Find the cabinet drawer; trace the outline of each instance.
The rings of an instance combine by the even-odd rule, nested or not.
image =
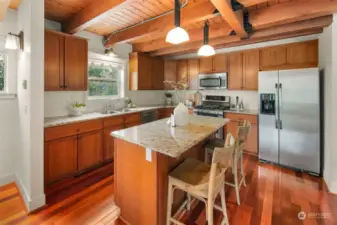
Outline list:
[[[125,124],[124,123],[124,117],[122,116],[114,116],[116,117],[112,117],[106,118],[104,119],[103,122],[105,128],[108,127],[116,126],[121,125]]]
[[[125,122],[126,124],[130,123],[139,122],[141,121],[141,117],[140,113],[135,113],[131,114],[125,115]]]
[[[223,117],[230,119],[232,121],[242,121],[247,120],[249,121],[253,124],[257,124],[257,116],[255,115],[242,114],[236,113],[225,113],[225,116]]]
[[[97,130],[103,129],[103,125],[102,120],[92,120],[84,122],[70,124],[58,126],[55,127],[45,128],[45,141],[62,138],[65,137],[79,134]]]

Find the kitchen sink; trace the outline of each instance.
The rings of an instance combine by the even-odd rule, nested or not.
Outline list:
[[[102,114],[113,115],[111,114],[121,113],[118,111],[112,110],[108,110],[108,111],[102,113]]]

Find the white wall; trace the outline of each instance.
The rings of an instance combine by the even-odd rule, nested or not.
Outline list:
[[[20,138],[19,128],[18,101],[16,98],[10,97],[12,98],[0,98],[0,169],[0,186],[6,183],[13,181],[16,172],[15,163],[16,152],[17,152],[19,147],[18,142]],[[1,36],[0,41],[0,51],[8,56],[7,59],[8,67],[6,73],[6,81],[9,85],[8,92],[12,93],[16,93],[17,77],[17,56],[16,51],[12,51],[4,49],[5,41],[5,37]],[[5,17],[0,23],[0,35],[4,35],[10,32],[17,33],[17,15],[16,11],[12,10],[8,10]]]
[[[18,10],[18,21],[17,25],[18,31],[24,31],[24,51],[18,51],[18,95],[19,117],[21,140],[19,141],[20,147],[16,155],[17,171],[20,186],[29,210],[33,210],[45,204],[44,185],[43,173],[44,169],[43,162],[43,134],[44,130],[43,126],[44,110],[44,33],[44,0],[23,0]],[[22,83],[27,80],[27,89],[23,88]]]
[[[120,106],[125,101],[121,100],[87,100],[87,96],[86,92],[77,91],[67,91],[63,92],[45,92],[45,117],[65,116],[69,114],[69,105],[77,101],[86,103],[89,111],[102,111],[106,104]],[[128,63],[129,53],[132,52],[132,46],[128,44],[117,44],[113,48],[118,57],[124,60],[125,69],[123,78],[124,82],[124,88],[125,92],[124,95],[131,98],[135,104],[139,106],[144,105],[155,105],[164,104],[164,91],[129,91],[127,86],[128,82]],[[104,54],[103,37],[86,31],[82,31],[74,35],[89,39],[88,40],[88,47],[89,51],[100,54]],[[61,27],[60,23],[48,20],[45,20],[45,28],[61,31]]]
[[[337,38],[337,14],[335,14],[333,18],[333,24],[329,27],[324,29],[324,32],[320,35],[319,40],[319,61],[320,67],[324,72],[324,84],[325,110],[324,114],[325,118],[324,130],[325,134],[324,143],[325,147],[324,158],[325,165],[324,172],[324,177],[327,184],[331,192],[337,193],[337,166],[336,162],[337,158],[337,144],[334,139],[337,134],[337,119],[335,115],[337,115],[337,102],[336,98],[337,94],[337,89],[333,87],[337,82],[337,44],[335,41]]]

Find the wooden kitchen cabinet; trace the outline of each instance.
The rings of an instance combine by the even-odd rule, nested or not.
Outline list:
[[[114,139],[111,135],[111,132],[118,130],[124,129],[124,124],[120,125],[118,125],[111,127],[105,128],[104,131],[104,151],[103,158],[104,156],[104,161],[109,161],[113,160],[114,152]]]
[[[167,118],[171,116],[172,113],[173,115],[174,108],[161,108],[163,109],[158,109],[157,111],[157,115],[158,119],[162,119]]]
[[[185,80],[184,81],[184,82],[188,82],[188,60],[178,60],[177,63],[177,81]]]
[[[152,90],[163,90],[164,88],[164,61],[161,59],[157,58],[153,58],[152,61],[151,75],[152,79]]]
[[[202,57],[198,60],[200,60],[199,69],[200,73],[203,74],[213,73],[213,57]]]
[[[230,119],[230,121],[224,128],[225,137],[228,132],[230,132],[235,138],[237,134],[238,125],[243,123],[246,120],[250,121],[251,125],[251,131],[247,139],[244,147],[244,151],[249,154],[258,155],[258,124],[257,117],[256,115],[252,115],[236,113],[225,113],[224,117]]]
[[[74,36],[65,36],[64,65],[64,71],[65,83],[64,87],[66,90],[81,91],[86,91],[88,88],[88,45],[87,40],[78,38]]]
[[[243,65],[243,72],[242,77],[243,75],[242,84],[242,89],[245,90],[258,90],[258,83],[259,63],[259,50],[247,50],[249,51],[245,51],[242,53]]]
[[[141,53],[133,52],[134,53],[130,53],[129,64],[129,89],[132,90],[151,90],[152,86],[151,78],[152,66],[152,61],[150,56]]]
[[[243,61],[242,52],[233,52],[228,55],[228,80],[228,89],[231,90],[240,90],[242,89],[243,79],[243,69],[242,64],[243,66]]]
[[[46,30],[45,33],[45,47],[44,51],[45,57],[44,62],[45,86],[45,90],[55,91],[64,90],[64,70],[63,72],[64,64],[64,36],[60,35],[55,32],[51,32]]]
[[[310,41],[297,43],[287,45],[286,52],[287,64],[289,64],[290,68],[303,68],[318,67],[318,40],[312,40],[314,41]]]
[[[227,62],[227,54],[217,54],[211,57],[204,57],[200,58],[200,65],[199,69],[201,74],[219,73],[223,73],[228,71]]]
[[[86,39],[50,30],[45,30],[45,91],[64,91],[62,90],[72,91],[87,90],[88,68],[88,43]]]
[[[177,62],[174,60],[165,60],[164,63],[164,80],[167,81],[172,81],[176,82],[177,80]],[[167,84],[164,84],[164,89],[167,90],[172,90],[171,86]]]
[[[198,84],[199,66],[199,60],[197,59],[189,59],[188,62],[188,73],[189,89],[192,90],[198,90]]]
[[[287,51],[286,46],[282,45],[283,46],[276,46],[264,48],[260,50],[260,70],[276,70],[280,69],[285,65],[287,60],[286,59]]]
[[[46,186],[50,185],[63,179],[73,176],[77,171],[77,136],[73,136],[64,138],[45,142],[44,149],[44,181]]]
[[[78,140],[78,171],[85,171],[96,166],[97,166],[103,162],[103,130],[98,130],[100,131],[96,131],[79,135]]]

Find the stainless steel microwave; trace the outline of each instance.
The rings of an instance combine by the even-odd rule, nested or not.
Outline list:
[[[227,89],[227,73],[216,73],[214,74],[199,74],[199,89],[203,90],[206,89]]]

